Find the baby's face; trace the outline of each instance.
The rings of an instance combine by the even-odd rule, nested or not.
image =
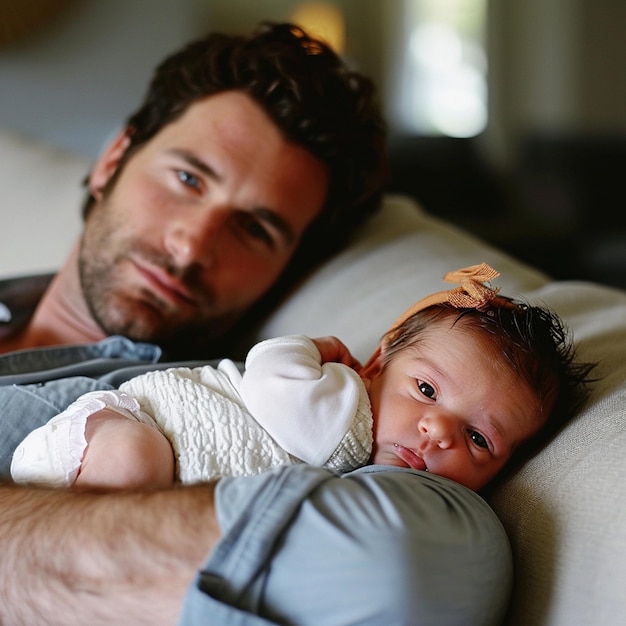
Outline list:
[[[394,355],[387,366],[370,375],[366,382],[371,400],[374,417],[374,446],[371,461],[376,464],[392,465],[427,471],[456,481],[474,490],[480,490],[502,469],[517,445],[531,437],[543,424],[547,413],[542,413],[538,397],[528,385],[512,373],[509,367],[484,338],[460,325],[449,327],[439,324],[431,327],[417,345],[406,348]]]

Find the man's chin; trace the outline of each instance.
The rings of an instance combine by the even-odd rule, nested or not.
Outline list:
[[[171,331],[171,328],[164,329],[160,327],[142,325],[134,323],[128,324],[114,324],[103,328],[108,336],[119,335],[124,336],[136,342],[157,343],[157,344],[170,341],[174,335]]]
[[[107,335],[123,335],[135,341],[142,342],[158,343],[169,340],[176,335],[181,322],[172,318],[165,317],[150,306],[136,306],[134,307],[111,307],[103,316],[97,316],[98,322]],[[111,311],[115,312],[111,316]]]
[[[94,312],[94,317],[107,335],[123,335],[135,341],[158,344],[170,348],[175,345],[193,347],[218,340],[235,325],[238,317],[231,315],[217,317],[210,315],[206,310],[204,315],[199,315],[197,310],[195,316],[183,315],[183,311],[177,311],[161,306],[157,303],[144,300],[135,300],[116,298],[100,307],[101,316]]]

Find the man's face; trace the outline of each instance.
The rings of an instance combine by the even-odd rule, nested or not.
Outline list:
[[[137,340],[166,342],[196,329],[206,338],[220,335],[272,286],[288,263],[308,226],[323,208],[330,177],[325,165],[305,150],[286,142],[275,125],[249,96],[238,92],[224,92],[193,103],[179,119],[168,125],[128,160],[112,188],[102,193],[129,141],[125,135],[118,136],[97,163],[90,178],[90,189],[97,201],[87,219],[79,259],[81,281],[86,301],[97,321],[108,334],[123,334]]]

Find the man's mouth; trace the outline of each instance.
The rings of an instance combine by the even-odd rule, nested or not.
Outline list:
[[[424,471],[429,471],[423,458],[418,455],[412,450],[396,443],[394,445],[395,452],[400,459],[401,459],[412,469]]]
[[[141,280],[149,291],[153,292],[157,297],[173,305],[177,306],[186,305],[194,305],[195,301],[189,289],[179,280],[174,277],[165,270],[159,266],[132,258],[131,262]]]

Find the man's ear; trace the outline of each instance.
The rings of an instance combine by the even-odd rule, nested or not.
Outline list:
[[[108,145],[98,158],[89,176],[89,188],[91,195],[99,201],[102,197],[102,191],[117,169],[121,159],[125,153],[130,143],[130,138],[128,128],[118,133]]]
[[[383,352],[383,348],[379,345],[366,363],[359,372],[359,374],[362,378],[373,379],[382,371],[384,363]]]

